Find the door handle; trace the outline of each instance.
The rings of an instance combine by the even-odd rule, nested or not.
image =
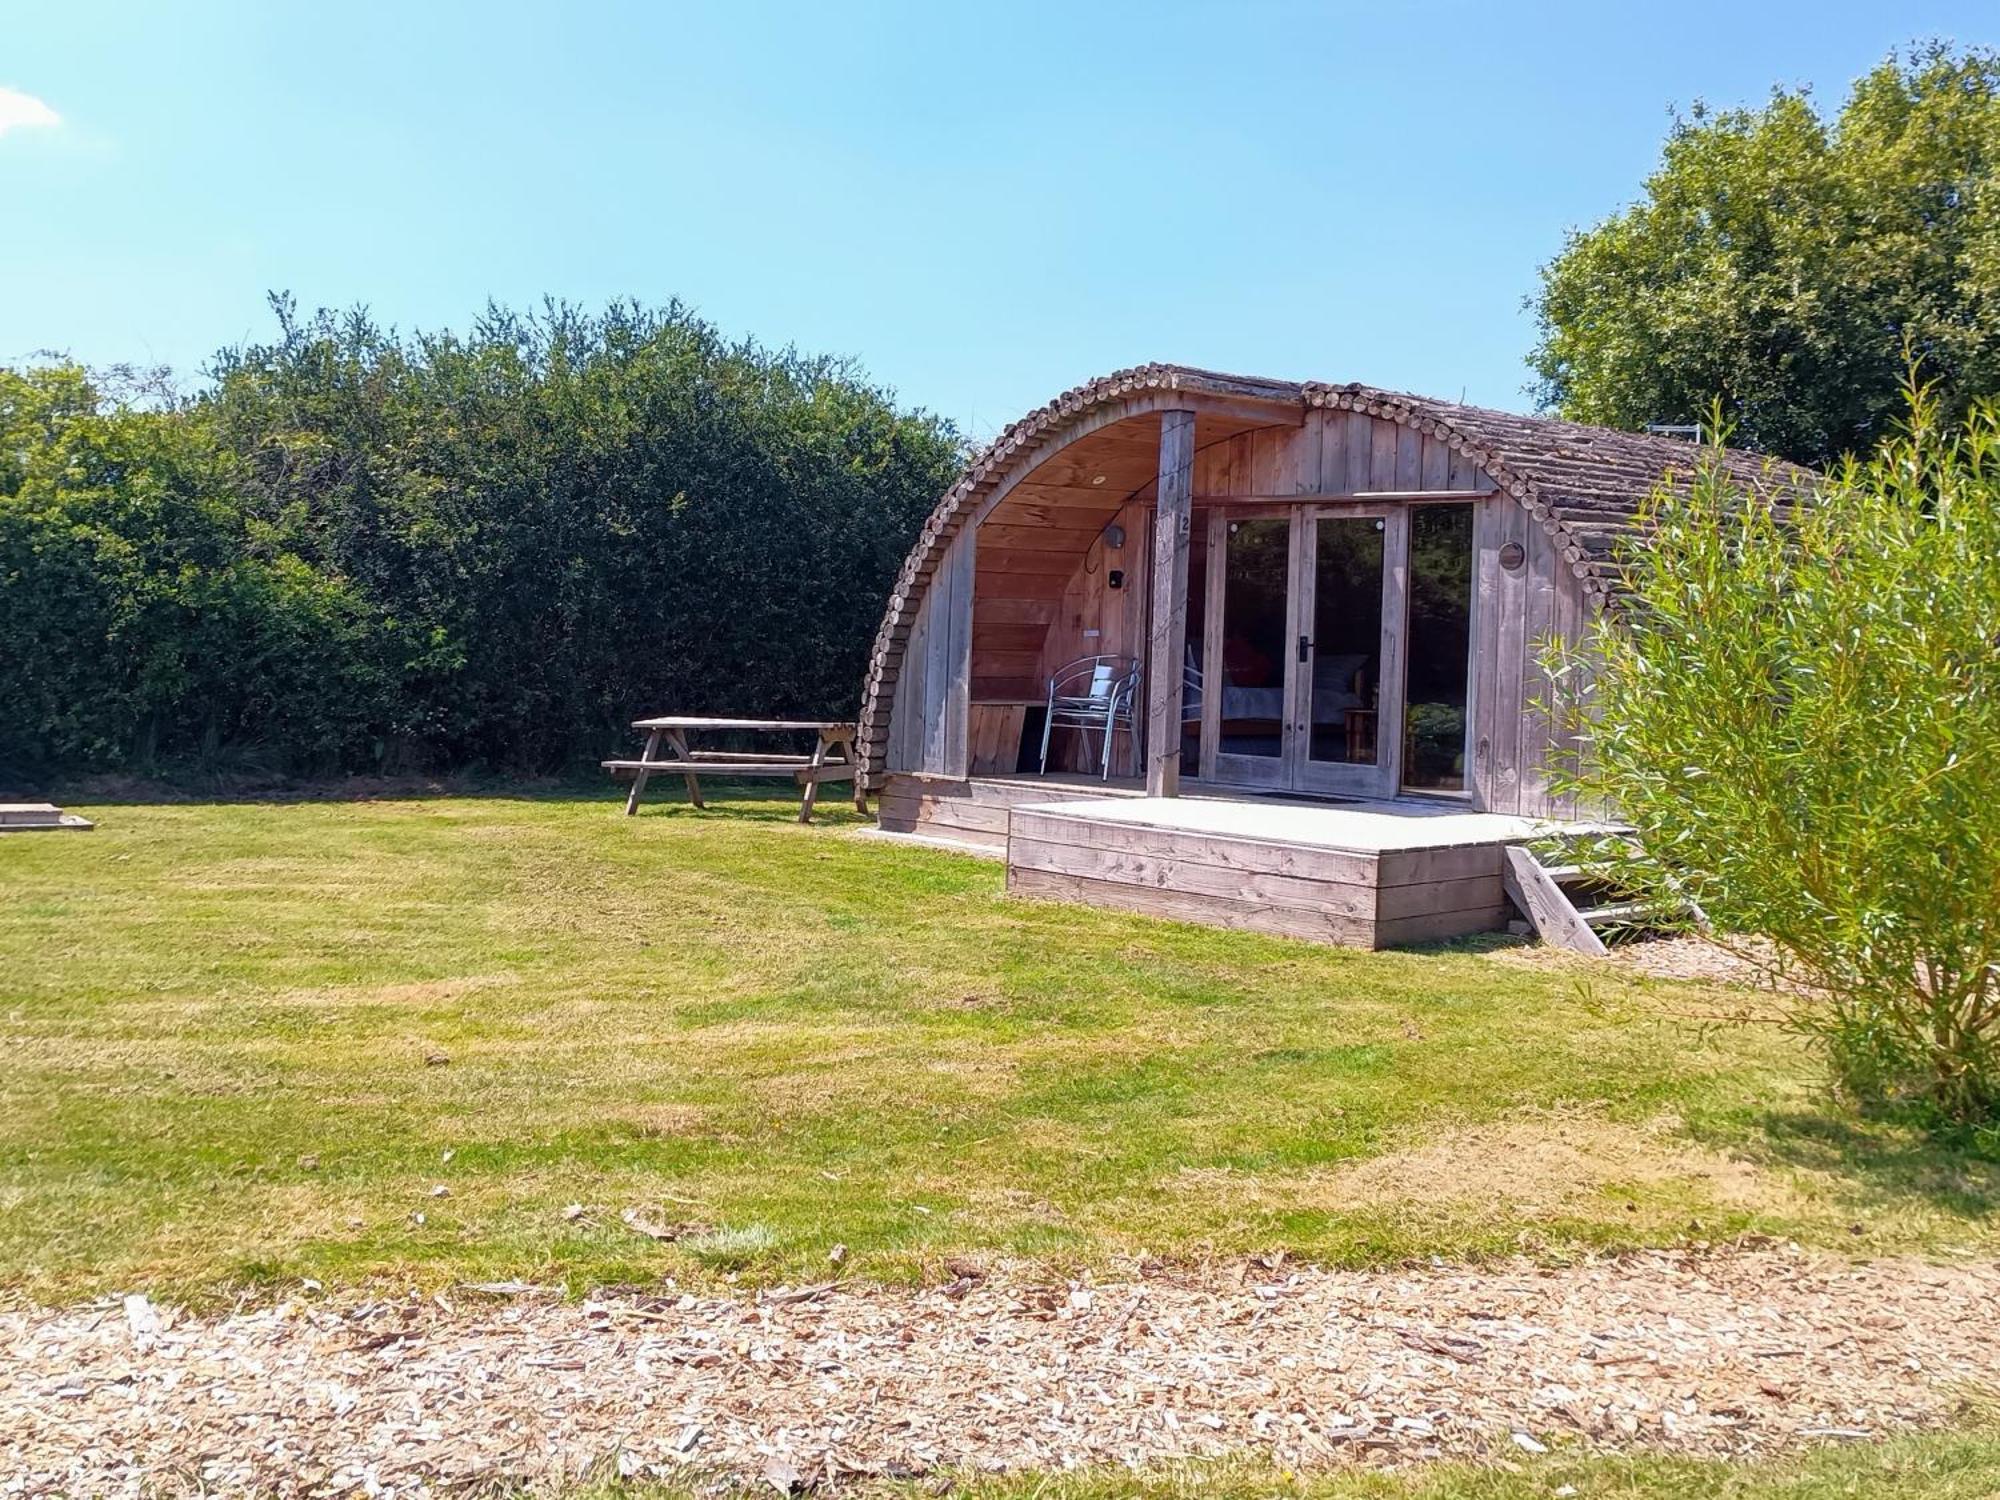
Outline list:
[[[1304,634],[1300,634],[1297,639],[1297,661],[1302,664],[1308,662],[1310,652],[1312,648],[1312,641],[1310,637]]]

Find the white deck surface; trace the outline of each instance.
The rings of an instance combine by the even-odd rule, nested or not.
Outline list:
[[[1337,805],[1269,800],[1226,800],[1214,797],[1163,798],[1118,796],[1037,804],[1031,811],[1184,832],[1221,835],[1366,853],[1501,843],[1519,840],[1563,825],[1542,820],[1409,802],[1361,802]]]

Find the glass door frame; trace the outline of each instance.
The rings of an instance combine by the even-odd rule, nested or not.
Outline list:
[[[1199,779],[1223,785],[1283,791],[1291,789],[1297,694],[1296,654],[1289,648],[1299,631],[1297,579],[1301,508],[1293,505],[1234,505],[1219,503],[1208,506],[1207,525],[1205,608],[1202,657],[1204,678]],[[1281,521],[1287,525],[1285,652],[1280,701],[1281,751],[1276,757],[1224,753],[1221,743],[1222,709],[1227,688],[1223,658],[1229,523],[1252,520]]]
[[[1295,529],[1292,586],[1296,664],[1304,667],[1293,686],[1291,725],[1287,750],[1290,786],[1299,791],[1354,797],[1391,798],[1400,787],[1405,673],[1404,646],[1408,583],[1409,507],[1362,502],[1301,506]],[[1323,519],[1372,519],[1382,521],[1382,580],[1374,711],[1376,761],[1367,764],[1312,760],[1313,712],[1312,693],[1318,646],[1313,639],[1316,610],[1318,523]]]
[[[1236,505],[1220,499],[1204,504],[1206,527],[1204,609],[1201,622],[1203,690],[1196,780],[1220,786],[1369,798],[1394,798],[1400,787],[1410,535],[1408,506],[1375,502]],[[1323,517],[1380,519],[1383,523],[1383,573],[1376,712],[1377,762],[1359,765],[1310,759],[1314,646],[1310,628],[1314,617],[1318,521]],[[1221,747],[1221,714],[1224,696],[1223,639],[1229,522],[1280,519],[1288,524],[1287,592],[1281,753],[1276,756],[1227,755]]]

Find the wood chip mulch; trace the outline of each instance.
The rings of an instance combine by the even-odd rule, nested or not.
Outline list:
[[[1852,1263],[1766,1246],[1635,1255],[1553,1270],[1528,1266],[1339,1272],[1253,1264],[1198,1275],[1138,1267],[1124,1280],[1038,1284],[1021,1271],[967,1272],[945,1287],[806,1286],[737,1297],[600,1293],[581,1303],[517,1285],[370,1302],[313,1297],[212,1319],[188,1316],[135,1297],[71,1309],[13,1308],[0,1324],[0,1494],[419,1495],[473,1484],[549,1486],[580,1474],[684,1475],[691,1469],[788,1490],[961,1466],[1010,1469],[1244,1453],[1292,1466],[1520,1452],[1571,1442],[1741,1456],[1946,1422],[2000,1381],[2000,1264]]]

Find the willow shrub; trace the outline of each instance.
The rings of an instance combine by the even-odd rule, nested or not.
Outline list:
[[[1840,1086],[1862,1103],[1913,1105],[1936,1121],[1977,1122],[2000,1118],[2000,412],[1987,406],[1955,428],[1941,426],[1927,391],[1912,389],[1908,424],[1865,462],[1851,460],[1805,494],[1753,495],[1706,459],[1688,482],[1650,497],[1641,536],[1623,555],[1631,593],[1581,647],[1551,661],[1582,728],[1577,787],[1634,825],[1642,843],[1622,855],[1621,879],[1663,901],[1691,894],[1719,932],[1762,936],[1755,950],[1796,995],[1795,1020],[1822,1047]]]

